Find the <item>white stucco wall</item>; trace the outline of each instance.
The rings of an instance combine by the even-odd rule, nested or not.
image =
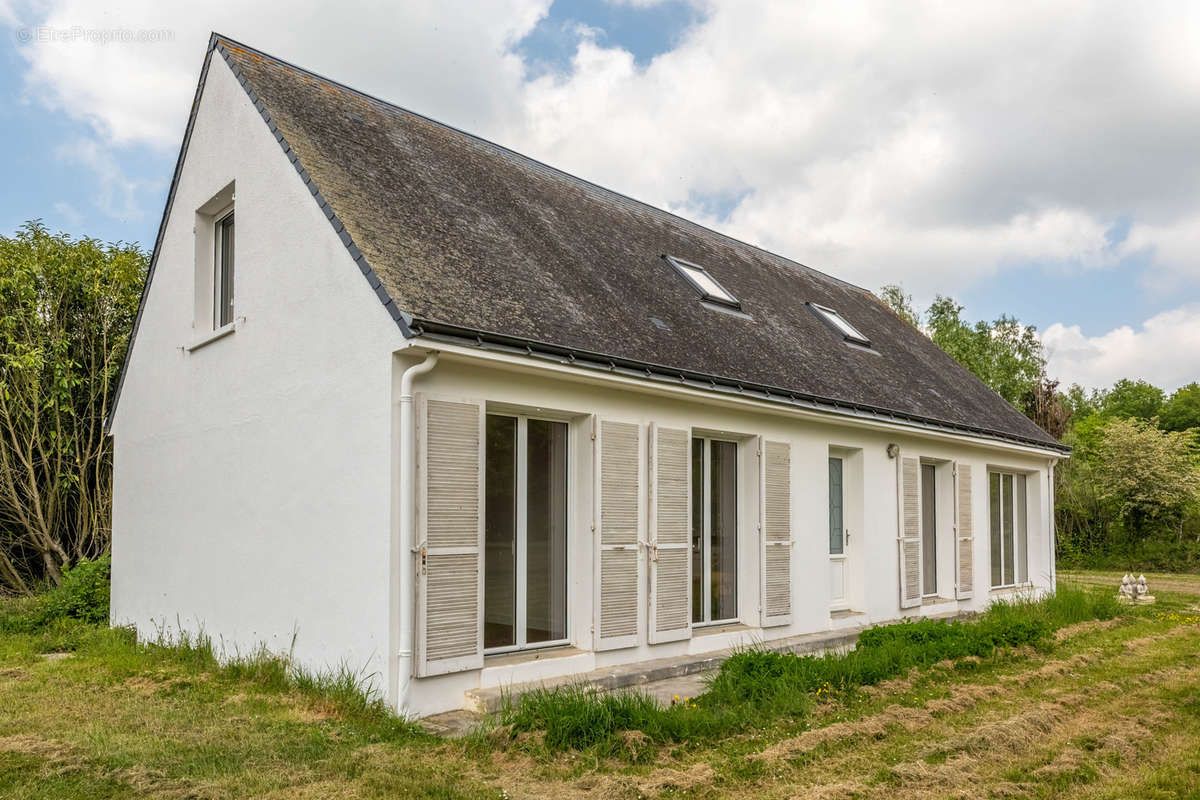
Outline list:
[[[212,62],[113,426],[115,446],[112,620],[136,625],[141,636],[155,637],[161,629],[205,629],[227,653],[266,645],[284,653],[294,646],[298,661],[319,670],[346,663],[385,687],[390,613],[391,353],[403,339],[222,58]],[[207,314],[196,315],[195,260],[211,258],[202,230],[193,233],[197,211],[231,181],[236,187],[236,332],[192,351],[185,349],[212,329]]]
[[[988,470],[995,467],[1028,474],[1029,575],[1036,590],[1051,586],[1046,479],[1050,458],[1000,443],[968,442],[959,437],[895,430],[872,430],[860,424],[803,418],[792,412],[724,399],[668,393],[636,382],[618,383],[576,369],[553,372],[503,356],[486,362],[481,353],[451,348],[433,371],[421,379],[416,390],[442,396],[485,400],[491,410],[553,416],[570,420],[569,636],[579,653],[563,657],[520,658],[509,655],[486,659],[484,669],[414,681],[413,710],[422,715],[461,706],[463,690],[595,669],[633,661],[714,650],[728,646],[916,615],[981,609],[997,598],[1013,595],[1013,590],[989,591]],[[594,572],[591,521],[592,416],[726,434],[745,443],[739,449],[739,618],[746,626],[700,630],[689,640],[656,645],[645,644],[646,608],[642,608],[641,646],[591,653]],[[792,625],[759,629],[758,480],[754,436],[791,443],[793,552],[792,566],[793,608]],[[901,611],[899,604],[897,462],[885,454],[888,443],[899,443],[903,454],[938,463],[938,593],[944,600]],[[831,614],[828,548],[828,457],[832,447],[847,457],[846,525],[850,528],[851,609],[863,613],[847,618]],[[971,463],[975,532],[975,592],[971,600],[955,601],[951,462]],[[396,376],[415,359],[406,355],[397,358]]]

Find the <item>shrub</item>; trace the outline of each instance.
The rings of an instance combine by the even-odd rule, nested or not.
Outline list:
[[[111,557],[106,554],[94,560],[82,559],[74,567],[64,570],[62,582],[43,596],[41,600],[41,623],[46,624],[55,620],[67,618],[93,624],[107,623],[109,616]]]

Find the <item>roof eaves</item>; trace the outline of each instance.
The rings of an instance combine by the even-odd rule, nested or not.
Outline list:
[[[922,428],[963,434],[1061,453],[1069,456],[1071,448],[1060,443],[1044,441],[981,427],[971,426],[884,408],[796,392],[781,388],[643,362],[490,332],[475,330],[424,319],[413,319],[412,326],[415,335],[434,341],[440,341],[601,371],[641,380],[679,385],[716,393],[737,395],[800,408],[866,419],[882,419]]]

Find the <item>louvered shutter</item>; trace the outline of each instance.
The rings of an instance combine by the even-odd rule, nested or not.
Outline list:
[[[690,534],[691,530],[689,433],[683,430],[660,427],[652,423],[650,427],[649,460],[649,503],[650,507],[649,548],[650,591],[649,602],[649,641],[656,644],[690,637],[691,585],[691,565]]]
[[[644,518],[640,502],[641,425],[601,419],[595,427],[595,549],[596,578],[594,584],[595,633],[594,650],[606,650],[634,646],[638,643],[639,611],[643,604],[642,594],[640,536]]]
[[[482,566],[483,508],[484,411],[481,403],[417,396],[417,483],[418,491],[416,633],[415,669],[418,676],[428,676],[481,668],[483,663],[483,571]]]
[[[792,537],[790,512],[791,500],[791,478],[790,445],[782,442],[760,441],[760,459],[762,479],[762,568],[761,572],[762,592],[762,627],[786,625],[791,623],[791,565]]]
[[[920,522],[919,461],[915,458],[904,457],[901,463],[900,492],[900,526],[899,549],[900,589],[900,608],[907,608],[920,605],[922,600],[922,548]]]
[[[956,598],[967,599],[973,596],[974,571],[973,558],[974,547],[972,491],[972,470],[969,464],[956,463],[955,468],[956,489],[955,500],[956,504],[955,527],[956,549]]]

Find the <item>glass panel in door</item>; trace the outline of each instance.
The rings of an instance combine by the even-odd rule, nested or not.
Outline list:
[[[527,424],[527,511],[525,556],[526,564],[526,643],[536,643],[566,639],[566,630],[567,462],[567,423],[530,419]]]
[[[923,594],[928,596],[937,594],[936,553],[936,467],[931,464],[922,464],[921,469],[921,490],[922,558]]]
[[[516,645],[517,505],[517,434],[518,422],[517,418],[488,414],[486,421],[485,500],[485,554],[484,639],[485,649]]]
[[[711,620],[727,620],[737,617],[737,446],[734,441],[710,441],[711,455],[710,517],[711,521],[710,576]]]

